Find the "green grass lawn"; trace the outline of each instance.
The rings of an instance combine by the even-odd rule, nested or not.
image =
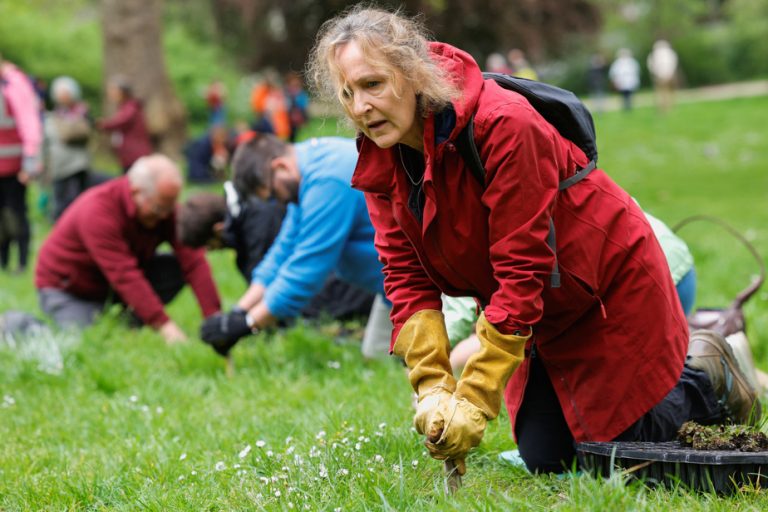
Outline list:
[[[225,376],[223,360],[196,339],[183,346],[167,347],[152,330],[128,330],[115,311],[81,334],[63,333],[14,348],[0,348],[0,510],[506,510],[766,510],[768,495],[750,490],[728,498],[623,484],[619,478],[603,481],[584,476],[568,478],[536,477],[498,461],[498,453],[512,447],[506,416],[491,423],[482,445],[470,458],[463,488],[454,498],[443,495],[442,466],[428,457],[411,425],[410,391],[401,366],[392,360],[363,362],[357,340],[338,340],[301,325],[287,332],[247,339],[234,351],[237,372],[231,380]],[[768,254],[768,163],[765,121],[768,98],[680,106],[664,118],[651,109],[602,114],[596,121],[603,168],[636,197],[645,209],[671,224],[691,214],[712,214],[726,219],[749,238],[763,255]],[[749,282],[757,267],[738,243],[716,229],[691,226],[684,234],[695,253],[700,280],[700,305],[725,305]],[[749,334],[759,365],[768,369],[768,288],[748,303]],[[38,312],[30,271],[20,276],[0,275],[0,311],[11,308]],[[210,257],[226,306],[231,305],[245,288],[230,253],[216,253]],[[191,294],[187,290],[171,305],[170,314],[189,333],[195,334],[201,317]],[[35,224],[35,247],[48,228],[39,217]],[[317,130],[336,133],[331,121]]]

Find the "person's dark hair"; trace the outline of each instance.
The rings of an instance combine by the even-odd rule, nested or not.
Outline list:
[[[119,89],[125,99],[133,98],[133,88],[131,83],[127,77],[123,75],[116,75],[110,78],[110,83]]]
[[[225,221],[227,210],[226,200],[222,195],[211,193],[200,193],[191,197],[180,206],[177,217],[177,236],[183,244],[192,247],[203,247],[214,235],[214,224]]]
[[[272,159],[288,154],[289,144],[270,134],[257,134],[254,138],[240,145],[233,156],[232,165],[232,181],[238,193],[242,197],[254,195],[259,188],[264,187],[271,188],[271,165]]]

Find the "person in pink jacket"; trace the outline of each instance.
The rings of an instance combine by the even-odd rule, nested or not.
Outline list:
[[[11,242],[15,240],[18,244],[19,272],[23,272],[27,265],[30,240],[30,226],[27,215],[26,193],[28,180],[42,172],[40,156],[42,140],[42,125],[40,115],[38,98],[28,77],[20,69],[0,56],[0,268],[7,269],[9,265]]]
[[[392,352],[405,360],[418,401],[414,424],[434,458],[452,460],[461,474],[468,451],[480,443],[488,421],[499,415],[503,395],[522,458],[532,472],[560,472],[572,468],[577,441],[669,441],[683,422],[747,421],[759,415],[759,403],[724,339],[712,331],[697,331],[689,338],[687,324],[662,250],[638,204],[603,171],[595,168],[573,186],[560,191],[560,184],[587,167],[589,157],[543,118],[523,96],[484,78],[471,55],[448,44],[428,42],[419,23],[395,13],[358,6],[322,26],[312,55],[310,73],[321,90],[339,102],[358,130],[359,157],[351,185],[363,191],[376,235],[374,241],[384,268],[384,289],[392,306]],[[474,297],[482,310],[475,329],[482,347],[469,360],[456,381],[448,360],[449,343],[441,308],[442,295]],[[459,136],[472,123],[478,153],[486,172],[484,182],[477,180],[457,147]],[[553,225],[557,235],[554,247],[547,242]]]

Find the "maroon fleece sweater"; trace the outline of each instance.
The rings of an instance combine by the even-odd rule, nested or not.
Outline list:
[[[175,235],[175,214],[151,229],[143,227],[136,217],[136,210],[127,177],[121,177],[91,189],[84,193],[65,211],[40,249],[36,270],[35,284],[38,289],[55,288],[89,300],[106,300],[111,289],[148,325],[158,327],[169,319],[160,300],[143,274],[142,268],[154,255],[157,247],[165,241],[170,243],[180,264],[187,283],[191,286],[205,317],[220,311],[220,299],[203,250],[183,246]]]

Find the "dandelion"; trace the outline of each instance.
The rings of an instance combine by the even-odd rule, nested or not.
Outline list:
[[[214,469],[217,471],[222,471],[226,469],[226,466],[224,462],[222,461],[218,461],[215,465]]]
[[[328,361],[327,365],[328,367],[329,368],[337,370],[340,369],[341,365],[341,363],[337,361]]]
[[[186,459],[187,457],[187,453],[185,452],[181,454],[179,458],[179,461],[182,461]]]
[[[249,444],[239,452],[238,456],[240,459],[244,459],[250,453],[251,449],[251,445]]]
[[[266,442],[262,440],[258,440],[255,444],[257,448],[263,448],[266,444]]]

